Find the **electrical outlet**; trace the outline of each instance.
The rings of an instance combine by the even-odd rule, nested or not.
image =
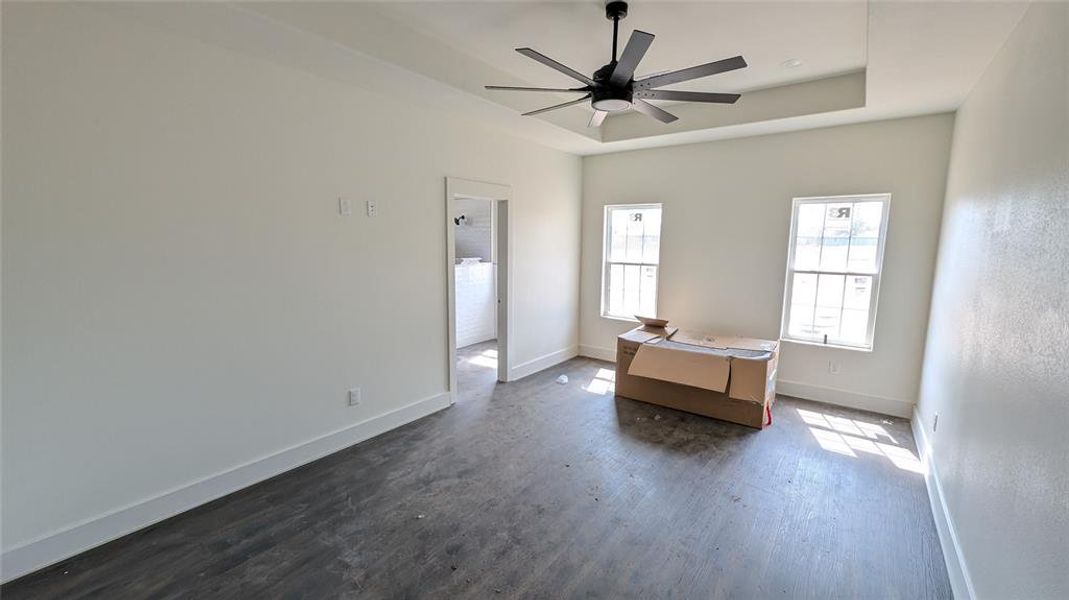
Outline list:
[[[362,393],[361,388],[357,387],[358,388],[353,388],[348,391],[348,406],[356,406],[360,404],[362,400]]]
[[[939,418],[939,413],[935,413],[933,418],[932,431],[934,432],[937,430]]]
[[[837,361],[831,360],[828,364],[828,369],[829,373],[835,375],[840,374],[841,370],[841,364]]]
[[[377,202],[374,200],[367,200],[366,205],[367,217],[375,217],[377,214]]]
[[[338,208],[340,216],[349,216],[352,214],[352,210],[351,201],[346,198],[338,197]]]

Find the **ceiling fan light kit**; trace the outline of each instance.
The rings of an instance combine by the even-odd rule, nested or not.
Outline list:
[[[617,48],[619,21],[627,16],[628,4],[621,0],[613,0],[605,4],[606,18],[613,21],[612,60],[589,77],[530,48],[516,48],[517,52],[558,71],[585,85],[583,87],[567,88],[520,87],[512,86],[484,86],[489,90],[580,93],[585,94],[579,99],[524,113],[528,116],[589,102],[595,111],[588,126],[599,127],[608,113],[632,109],[665,123],[676,121],[676,116],[646,101],[646,99],[731,104],[739,100],[740,94],[713,93],[655,89],[665,86],[688,81],[746,67],[746,63],[741,55],[692,67],[649,76],[638,80],[634,79],[635,70],[652,43],[655,35],[635,29],[619,58]]]

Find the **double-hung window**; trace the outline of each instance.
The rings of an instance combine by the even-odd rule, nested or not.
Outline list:
[[[636,315],[656,317],[656,309],[661,217],[661,204],[642,204],[638,205],[610,205],[605,207],[603,271],[601,314],[607,317],[633,319]]]
[[[877,302],[886,236],[890,194],[794,199],[791,227],[782,333],[784,339],[868,350],[872,349]]]

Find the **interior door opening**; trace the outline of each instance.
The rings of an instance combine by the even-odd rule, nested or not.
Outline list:
[[[456,306],[454,316],[456,335],[458,384],[460,389],[467,391],[495,381],[498,364],[497,331],[497,316],[496,257],[494,225],[497,208],[495,201],[481,198],[456,197],[453,204],[454,247],[455,257],[454,273]]]
[[[500,185],[449,178],[447,182],[446,214],[449,296],[449,384],[454,402],[463,395],[491,393],[496,381],[509,381],[509,228],[509,187]]]

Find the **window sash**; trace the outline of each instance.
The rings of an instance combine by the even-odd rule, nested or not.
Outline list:
[[[610,312],[610,271],[614,265],[638,267],[640,271],[645,268],[653,268],[655,272],[655,284],[653,302],[653,315],[648,316],[655,316],[659,291],[659,261],[660,251],[658,247],[658,262],[643,262],[611,260],[612,252],[612,213],[618,210],[654,209],[662,210],[662,203],[647,204],[606,205],[603,218],[603,262],[601,293],[601,316],[635,321],[633,314],[619,314]]]
[[[808,198],[795,198],[793,202],[783,309],[781,337],[786,340],[823,344],[866,350],[872,350],[874,342],[874,333],[891,197],[889,193]],[[836,204],[870,202],[881,201],[881,220],[878,234],[874,271],[844,269],[795,268],[800,207],[807,204]],[[815,275],[818,282],[821,275],[840,276],[844,278],[843,295],[839,305],[839,333],[835,337],[816,334],[809,336],[791,333],[791,318],[795,275]],[[868,277],[871,281],[865,337],[864,343],[860,344],[853,340],[846,340],[842,335],[842,323],[845,310],[845,298],[849,277]],[[814,324],[816,311],[819,307],[818,300],[814,299]],[[826,230],[826,223],[822,228],[822,241]],[[852,234],[848,239],[853,240]]]
[[[879,274],[858,272],[854,273],[811,271],[799,271],[788,272],[784,322],[782,335],[784,339],[852,348],[871,349],[874,333],[875,315],[879,285]],[[815,334],[811,336],[792,334],[790,330],[790,322],[794,284],[794,279],[797,274],[828,275],[845,277],[843,293],[844,298],[840,300],[839,309],[839,336],[827,336],[827,342],[824,334]],[[855,341],[842,337],[842,320],[845,309],[845,299],[847,280],[853,276],[870,278],[871,283],[867,313],[867,320],[864,344],[859,344]],[[821,306],[814,300],[814,322],[816,310]]]
[[[658,264],[610,262],[606,264],[604,301],[603,316],[631,320],[635,320],[635,314],[647,316],[641,305],[645,296],[643,287],[646,269],[652,269],[653,283],[653,294],[651,312],[651,317],[656,315],[656,297],[659,280],[659,268]],[[627,285],[629,279],[626,271],[622,269],[620,273],[623,279],[619,281],[620,291],[624,295],[620,300],[625,307],[633,304],[633,308],[626,308],[621,312],[612,312],[612,267],[635,267],[637,281],[632,281],[631,287],[622,287]],[[637,293],[637,297],[627,298],[627,292]]]

